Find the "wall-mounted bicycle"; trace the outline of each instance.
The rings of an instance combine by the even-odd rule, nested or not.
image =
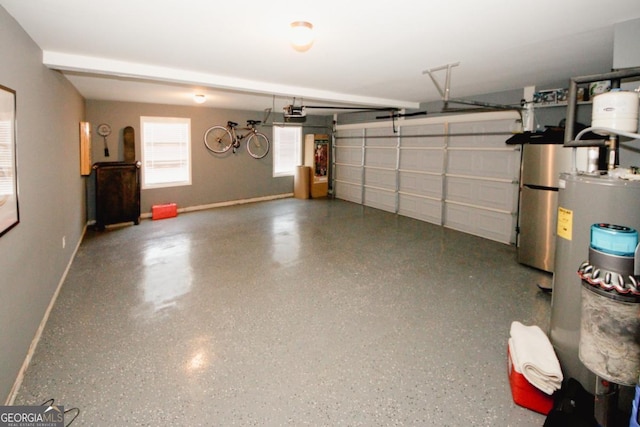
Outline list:
[[[247,126],[243,130],[250,131],[241,135],[236,133],[237,123],[228,121],[226,126],[217,125],[210,128],[204,133],[204,141],[206,148],[214,153],[219,154],[225,153],[232,148],[234,154],[239,147],[241,139],[246,138],[247,151],[253,158],[260,159],[264,157],[269,153],[270,143],[266,135],[257,131],[254,127],[262,122],[261,121],[247,120]]]

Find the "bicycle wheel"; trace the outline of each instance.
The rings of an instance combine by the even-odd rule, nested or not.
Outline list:
[[[207,149],[215,153],[219,154],[224,153],[230,149],[232,145],[232,138],[231,134],[227,128],[223,126],[213,126],[206,131],[204,135],[204,143]]]
[[[253,158],[260,159],[266,156],[269,152],[270,144],[268,138],[263,133],[256,132],[248,137],[247,142],[247,151]]]

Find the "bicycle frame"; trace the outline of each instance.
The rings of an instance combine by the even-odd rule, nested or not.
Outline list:
[[[240,141],[246,137],[252,134],[257,134],[255,127],[244,127],[239,129],[246,130],[250,131],[244,134],[239,134],[236,130],[238,126],[232,126],[228,124],[227,127],[232,137],[232,143],[233,153],[235,153],[237,148],[240,146]]]
[[[227,122],[226,126],[217,125],[213,126],[206,131],[204,135],[204,142],[207,149],[217,154],[222,154],[230,149],[235,154],[240,146],[242,140],[246,140],[247,152],[256,159],[260,159],[266,156],[269,151],[270,144],[267,136],[259,132],[254,126],[260,123],[259,121],[247,120],[247,127],[239,128],[237,123],[230,121]],[[244,133],[240,133],[240,131],[248,131]]]

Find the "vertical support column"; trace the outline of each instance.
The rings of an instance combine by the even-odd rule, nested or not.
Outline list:
[[[335,189],[336,183],[336,127],[338,114],[333,114],[333,120],[331,130],[331,151],[330,149],[331,157],[330,187],[329,192],[330,198],[335,199],[335,195],[336,191]]]
[[[612,170],[619,165],[619,135],[609,135],[609,145],[608,166],[608,170]],[[621,81],[620,79],[611,79],[611,89],[620,89]]]
[[[565,131],[564,142],[566,143],[572,141],[574,137],[574,131],[576,118],[577,100],[577,82],[573,79],[571,79],[569,84],[565,126]],[[577,175],[577,149],[575,146],[572,150],[572,158],[571,175]]]
[[[446,122],[442,125],[444,126],[444,139],[443,158],[443,162],[441,172],[442,181],[441,190],[441,220],[440,225],[444,225],[446,222],[446,206],[447,184],[447,169],[448,157],[449,133],[449,124],[450,123]]]
[[[535,86],[529,86],[524,88],[523,98],[525,102],[525,106],[521,113],[522,119],[523,131],[535,132],[535,127],[533,97],[535,92]]]
[[[395,176],[395,204],[394,213],[398,214],[399,210],[400,194],[399,195],[400,188],[399,184],[400,176],[400,171],[399,173],[400,165],[400,153],[402,136],[402,132],[403,128],[399,126],[398,132],[396,136],[396,153]]]
[[[365,170],[366,143],[366,128],[363,128],[362,132],[361,155],[361,203],[364,207],[365,203],[365,179],[366,175]]]

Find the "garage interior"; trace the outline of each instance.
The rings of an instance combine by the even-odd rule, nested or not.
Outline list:
[[[0,50],[8,60],[0,64],[0,85],[15,95],[15,223],[1,232],[0,345],[3,349],[0,385],[6,405],[38,405],[52,398],[67,408],[79,408],[79,425],[154,425],[166,422],[188,425],[543,425],[546,416],[514,403],[508,377],[507,342],[512,321],[553,331],[553,273],[518,262],[522,145],[505,143],[516,134],[563,128],[568,115],[582,126],[591,124],[592,100],[583,97],[571,112],[572,79],[582,77],[580,91],[590,91],[589,77],[640,68],[640,6],[633,0],[618,0],[599,15],[567,20],[577,10],[600,7],[598,1],[536,4],[542,18],[531,29],[522,23],[531,12],[517,4],[464,2],[455,9],[435,9],[415,0],[395,6],[375,1],[364,6],[291,2],[271,6],[249,1],[215,6],[199,0],[179,7],[161,0],[152,8],[119,0],[88,5],[82,2],[0,0]],[[142,117],[186,118],[190,124],[190,184],[142,189],[138,201],[142,220],[98,229],[101,212],[95,169],[81,174],[83,148],[77,124],[88,124],[90,165],[121,162],[129,155],[124,129],[135,129],[135,160],[141,159]],[[302,135],[328,135],[327,196],[294,198],[295,175],[275,176],[273,147],[265,158],[252,159],[243,140],[237,152],[216,156],[201,141],[210,126],[253,120],[274,145],[276,128],[300,128]],[[304,48],[292,48],[284,31],[297,20],[312,23],[315,39]],[[638,140],[620,137],[615,166],[633,168],[640,164]],[[606,89],[635,91],[640,76],[629,72]],[[153,208],[170,202],[178,205],[177,217],[153,221]],[[627,406],[633,387],[623,387],[620,400]],[[539,102],[537,95],[554,92],[554,102]],[[112,133],[98,134],[101,124],[108,124]],[[569,362],[565,373],[580,377]]]

